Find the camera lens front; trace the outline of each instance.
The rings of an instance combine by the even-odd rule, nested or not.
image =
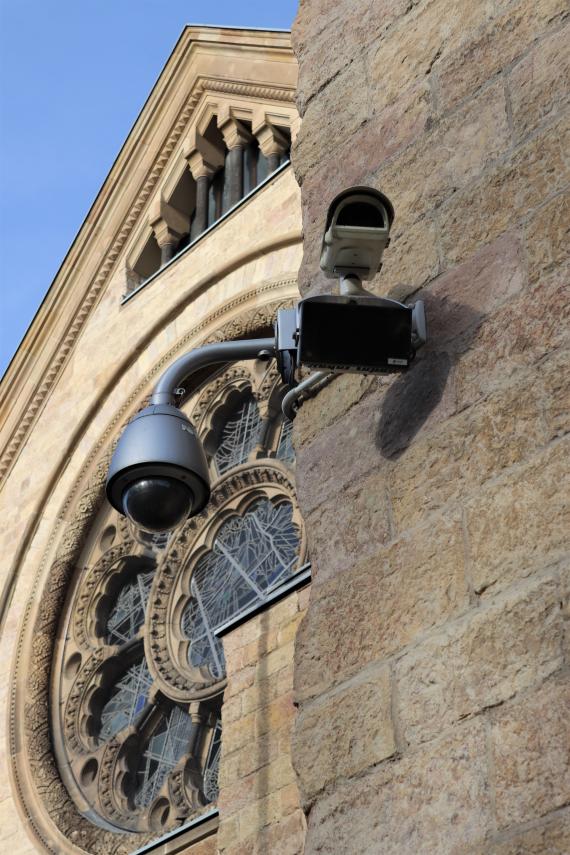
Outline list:
[[[145,477],[135,481],[124,490],[122,500],[124,513],[137,527],[151,533],[164,532],[172,529],[189,516],[194,498],[192,492],[188,486],[181,481],[170,477]]]

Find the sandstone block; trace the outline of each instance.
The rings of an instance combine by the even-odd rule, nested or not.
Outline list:
[[[435,125],[431,131],[421,136],[400,154],[392,158],[374,172],[374,181],[394,201],[399,227],[406,228],[419,218],[439,207],[444,201],[478,177],[504,154],[509,145],[509,134],[504,93],[498,83],[468,103],[455,114]],[[389,251],[385,255],[388,261]]]
[[[536,568],[544,567],[557,561],[565,553],[570,522],[567,498],[569,490],[569,446],[567,441],[560,441],[534,458],[527,466],[519,468],[466,503],[466,524],[469,543],[471,574],[475,590],[481,592],[488,589],[493,592],[526,575]]]
[[[255,855],[265,855],[265,853],[279,853],[279,855],[300,855],[304,852],[305,830],[305,821],[302,811],[298,810],[281,820],[266,827],[262,830],[256,842]]]
[[[379,281],[374,290],[381,296],[387,293],[391,298],[404,302],[408,297],[437,276],[440,271],[439,244],[439,236],[436,224],[429,215],[411,225],[404,225],[400,227],[397,220],[391,235],[390,248],[386,255]]]
[[[262,769],[284,752],[282,738],[282,733],[276,734],[269,733],[265,736],[258,736],[255,741],[246,745],[230,754],[223,747],[220,774],[220,785],[226,788],[235,785],[233,796],[239,789],[239,781]],[[289,740],[289,736],[287,732],[287,740]],[[287,752],[289,746],[287,742]],[[230,794],[227,799],[231,799]]]
[[[306,4],[301,4],[293,30],[292,37],[300,58],[299,81],[297,92],[297,105],[302,116],[310,99],[344,68],[368,45],[391,25],[406,9],[406,0],[377,0],[373,3],[363,0],[352,0],[349,15],[344,14],[342,7],[327,4],[324,9],[322,3],[310,4],[312,8],[309,13]],[[320,9],[320,14],[316,17],[316,9]]]
[[[286,695],[279,697],[271,703],[257,710],[255,718],[256,734],[261,735],[269,733],[274,736],[282,729],[289,730],[292,724],[295,712],[295,707],[293,706],[292,691]]]
[[[545,272],[551,270],[554,265],[560,265],[568,259],[570,242],[569,237],[570,225],[570,193],[566,192],[556,196],[536,212],[525,225],[524,230],[528,256],[530,281],[541,279]]]
[[[515,230],[501,236],[491,244],[481,247],[472,257],[438,277],[424,293],[429,312],[431,301],[434,305],[430,318],[430,332],[440,347],[458,336],[462,336],[462,351],[470,341],[465,342],[466,334],[481,324],[484,319],[505,303],[510,303],[522,293],[526,283],[526,268],[523,241]]]
[[[235,696],[240,694],[246,689],[253,685],[255,676],[255,667],[252,665],[242,669],[231,672],[228,676],[228,684],[224,693],[224,707],[228,704],[229,700]]]
[[[272,702],[282,694],[283,688],[278,679],[273,676],[269,678],[256,680],[253,686],[242,693],[241,697],[243,714],[248,714]],[[288,670],[289,672],[289,678],[288,683],[292,682],[292,662],[290,662]]]
[[[570,349],[562,349],[543,363],[540,369],[544,392],[544,413],[547,430],[547,439],[553,439],[561,437],[570,432],[570,378],[568,370],[570,363]]]
[[[224,852],[230,848],[235,841],[239,840],[239,820],[238,815],[228,817],[222,817],[218,829],[216,837],[217,848],[222,852]]]
[[[280,797],[278,792],[271,794],[248,805],[241,810],[239,814],[239,834],[241,840],[245,840],[258,833],[261,828],[270,824],[277,822],[280,818]]]
[[[466,31],[466,37],[461,45],[443,56],[436,69],[439,81],[440,96],[444,109],[448,109],[473,92],[519,56],[536,40],[563,19],[568,10],[565,0],[543,0],[539,3],[529,0],[522,0],[507,7],[503,13],[491,18],[478,29],[471,32]]]
[[[392,763],[382,764],[370,774],[336,787],[331,794],[317,800],[309,815],[306,851],[329,855],[353,855],[357,853],[395,855],[414,852],[423,855],[463,855],[474,843],[484,840],[492,822],[487,772],[484,728],[479,724],[460,727],[450,736],[412,753]]]
[[[326,501],[306,518],[311,553],[315,562],[312,585],[319,585],[351,566],[356,555],[360,559],[376,554],[381,546],[392,538],[386,476],[380,472],[363,479],[356,489],[346,489],[342,501]]]
[[[566,674],[557,681],[550,681],[535,692],[497,711],[492,727],[492,737],[497,817],[500,828],[541,816],[568,803],[570,792],[570,746],[568,738],[568,726],[570,707],[570,685]]]
[[[463,42],[467,33],[489,18],[492,7],[489,2],[458,5],[454,0],[440,0],[416,4],[408,15],[402,16],[398,24],[379,40],[370,60],[370,77],[381,84],[379,92],[385,103],[389,103],[404,89],[429,74],[439,61]]]
[[[498,600],[488,607],[474,612],[406,654],[397,665],[395,673],[399,715],[404,737],[409,743],[416,743],[433,737],[454,723],[485,708],[498,704],[554,673],[562,664],[562,622],[557,581],[553,577],[538,582],[533,581]]]
[[[312,603],[299,629],[295,653],[295,695],[300,701],[326,690],[371,662],[382,659],[400,649],[428,628],[442,623],[467,608],[468,598],[464,577],[462,532],[459,521],[448,518],[409,533],[377,554],[313,590]]]
[[[488,398],[438,426],[436,430],[418,436],[396,463],[387,478],[392,501],[394,523],[397,531],[402,532],[412,525],[421,523],[424,516],[450,502],[456,503],[479,489],[480,485],[495,477],[504,469],[529,459],[546,441],[543,410],[544,394],[542,379],[535,372],[527,371],[505,388],[498,390]]]
[[[294,642],[290,641],[286,645],[277,648],[260,657],[256,667],[256,680],[262,680],[267,677],[272,675],[284,668],[290,667],[293,660]]]
[[[316,437],[312,442],[297,449],[297,492],[302,514],[306,516],[325,501],[330,501],[348,485],[352,485],[372,470],[381,471],[382,457],[375,444],[375,436],[380,417],[380,402],[378,394],[371,394]]]
[[[294,422],[294,443],[296,447],[300,447],[314,438],[325,428],[334,423],[347,412],[355,404],[365,397],[368,392],[379,387],[380,381],[378,377],[361,375],[343,374],[336,377],[313,398],[307,400],[303,405]]]
[[[254,739],[255,733],[255,715],[242,715],[239,719],[227,723],[224,718],[224,751],[228,754],[250,743]]]
[[[515,834],[507,841],[490,845],[487,855],[566,855],[570,850],[570,815],[567,811],[564,815],[557,815],[549,822]]]
[[[293,148],[293,156],[297,177],[301,179],[307,171],[330,156],[331,152],[354,132],[369,117],[368,90],[364,62],[360,59],[354,59],[352,63],[337,76],[334,87],[327,87],[309,103],[303,118],[302,125]]]
[[[292,750],[296,769],[298,774],[302,800],[305,810],[323,789],[338,779],[354,775],[392,755],[396,749],[391,712],[391,693],[389,667],[384,665],[378,672],[361,676],[346,687],[303,707],[296,721],[292,744]]]
[[[570,179],[570,167],[567,163],[565,153],[568,149],[569,124],[567,119],[562,119],[557,125],[532,138],[529,142],[515,152],[506,163],[485,174],[480,180],[463,191],[457,193],[442,207],[439,217],[443,252],[449,264],[456,263],[468,257],[482,245],[493,240],[520,220],[525,219],[549,196],[565,186]]]
[[[530,132],[542,121],[553,113],[563,108],[569,97],[568,84],[570,77],[570,56],[567,48],[570,41],[570,27],[566,27],[541,40],[529,54],[510,73],[508,82],[511,98],[513,121],[516,138],[522,138]]]
[[[541,277],[540,283],[511,299],[503,306],[483,319],[480,325],[471,335],[469,350],[462,354],[455,368],[454,377],[458,409],[463,409],[479,399],[486,396],[498,386],[508,381],[519,369],[534,366],[554,349],[567,347],[570,340],[570,302],[569,295],[570,269],[563,266]]]

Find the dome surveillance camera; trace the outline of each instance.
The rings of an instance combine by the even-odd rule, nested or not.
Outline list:
[[[200,512],[209,500],[210,492],[207,462],[201,443],[187,417],[174,405],[162,404],[148,407],[136,415],[123,432],[113,455],[106,485],[107,496],[112,506],[120,513],[126,516],[139,528],[152,533],[168,531],[187,518]]]
[[[320,266],[328,279],[353,273],[363,280],[373,278],[381,267],[384,250],[388,244],[391,226],[394,219],[394,208],[386,196],[373,188],[356,186],[345,190],[335,198],[329,208],[322,245]]]

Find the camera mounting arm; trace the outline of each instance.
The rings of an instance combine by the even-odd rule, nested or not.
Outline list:
[[[150,405],[175,404],[177,390],[190,375],[199,370],[214,364],[253,359],[272,359],[276,354],[275,342],[274,338],[238,340],[211,343],[187,352],[166,369],[158,381],[152,394]]]

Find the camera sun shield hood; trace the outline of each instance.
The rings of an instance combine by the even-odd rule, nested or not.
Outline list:
[[[106,487],[107,498],[113,507],[123,514],[123,493],[129,485],[142,478],[157,476],[166,476],[180,481],[188,486],[193,495],[191,514],[196,514],[208,503],[210,492],[208,466],[202,445],[186,415],[173,405],[161,404],[147,407],[135,416],[122,433],[111,460]]]
[[[394,209],[389,199],[381,192],[369,187],[356,186],[348,189],[337,195],[329,207],[321,249],[320,268],[329,279],[350,273],[357,274],[360,279],[370,279],[377,273],[382,264],[383,253],[389,242],[390,231],[394,218]]]

